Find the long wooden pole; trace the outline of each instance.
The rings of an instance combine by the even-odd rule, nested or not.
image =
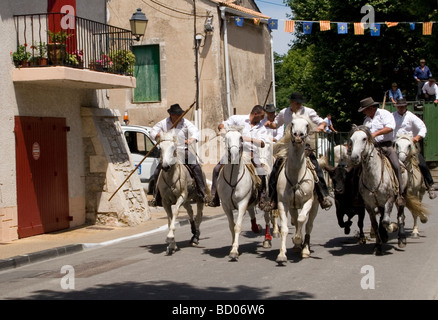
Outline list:
[[[131,172],[128,176],[123,182],[112,195],[109,199],[110,202],[115,195],[121,188],[132,175],[141,165],[146,158],[150,155],[152,151],[156,148],[157,144],[155,144],[144,157],[140,162]],[[195,101],[190,106],[177,120],[171,127],[169,130],[171,130],[176,127],[181,120],[191,109],[195,104],[197,102]]]
[[[269,89],[266,97],[265,100],[263,107],[266,107],[267,101],[269,96],[272,89],[273,83],[273,81],[271,81]]]

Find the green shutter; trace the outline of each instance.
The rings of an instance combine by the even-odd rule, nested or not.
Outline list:
[[[136,60],[134,72],[137,82],[137,86],[134,90],[134,102],[153,102],[161,100],[160,79],[160,68],[159,45],[148,45],[146,46],[133,46],[133,52],[136,56]]]

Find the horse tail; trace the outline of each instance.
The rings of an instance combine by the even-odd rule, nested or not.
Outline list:
[[[414,216],[418,216],[419,217],[424,216],[428,216],[430,213],[424,205],[419,199],[419,198],[413,195],[407,195],[406,198],[406,206],[411,212]]]

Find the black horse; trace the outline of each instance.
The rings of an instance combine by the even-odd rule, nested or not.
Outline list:
[[[357,224],[360,230],[359,238],[360,236],[359,242],[365,244],[366,240],[363,230],[365,213],[365,208],[363,200],[358,190],[358,185],[361,167],[356,167],[348,166],[343,160],[335,167],[331,166],[328,164],[324,164],[323,167],[329,174],[333,184],[335,197],[336,213],[339,227],[344,228],[344,234],[350,234],[352,222],[351,219],[356,215],[358,216],[358,220]],[[344,222],[344,216],[347,216],[348,220]]]

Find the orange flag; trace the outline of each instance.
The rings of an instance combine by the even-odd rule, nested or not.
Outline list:
[[[385,24],[389,27],[394,27],[398,25],[398,22],[385,22]]]
[[[253,20],[255,25],[259,25],[261,20],[260,18],[253,18]]]
[[[430,35],[432,34],[432,30],[433,22],[424,22],[423,25],[423,35]]]
[[[285,32],[293,33],[294,31],[294,27],[295,21],[293,20],[289,20],[285,21]]]
[[[320,31],[326,31],[330,30],[330,21],[320,21]]]
[[[364,35],[364,28],[363,23],[359,22],[358,23],[354,23],[354,34],[357,35]]]

